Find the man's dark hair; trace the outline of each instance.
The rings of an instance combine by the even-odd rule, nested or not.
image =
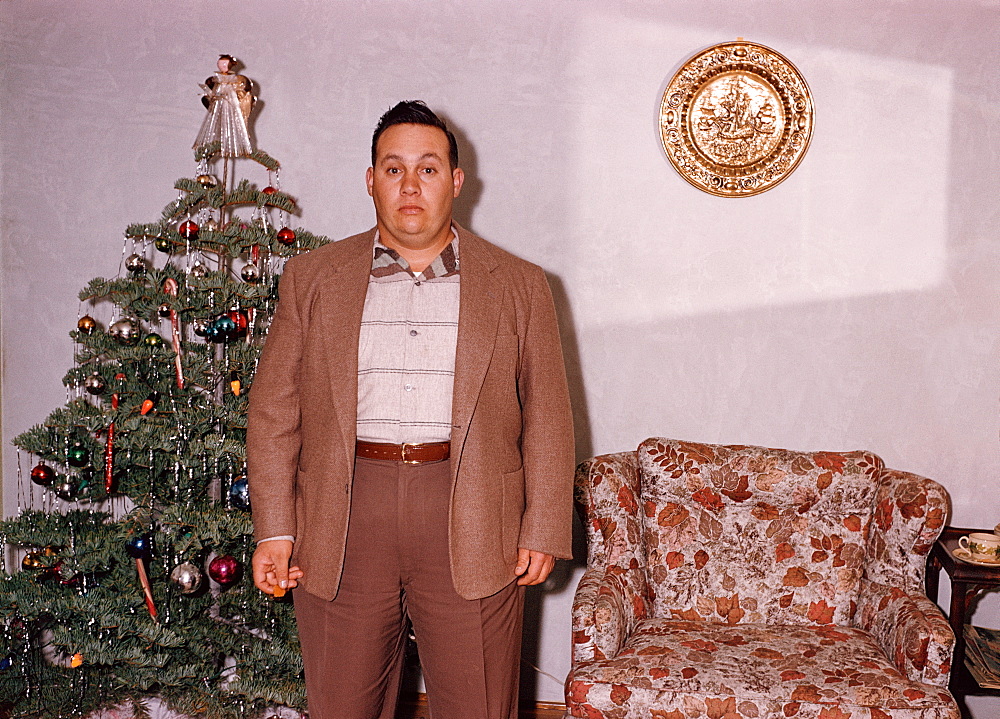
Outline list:
[[[401,101],[382,115],[374,131],[371,149],[371,159],[373,168],[376,163],[376,147],[381,134],[391,126],[401,124],[414,124],[431,126],[442,130],[448,139],[449,147],[449,160],[452,171],[458,167],[458,149],[456,139],[443,120],[430,110],[424,102],[419,100]]]

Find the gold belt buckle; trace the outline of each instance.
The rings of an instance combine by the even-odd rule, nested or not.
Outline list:
[[[408,448],[414,448],[417,446],[416,443],[402,443],[402,459],[403,463],[408,464],[419,464],[421,460],[413,460],[407,459],[407,454]]]

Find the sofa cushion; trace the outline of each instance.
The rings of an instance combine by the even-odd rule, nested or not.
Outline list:
[[[744,623],[800,624],[849,624],[854,612],[863,565],[869,520],[884,466],[882,460],[870,452],[802,452],[756,447],[710,445],[655,438],[647,440],[638,448],[644,539],[650,583],[654,594],[653,617]]]
[[[636,717],[663,719],[766,717],[783,717],[844,719],[901,716],[914,719],[936,719],[954,716],[952,698],[942,689],[910,681],[898,671],[868,635],[859,629],[830,626],[777,626],[758,624],[731,625],[698,621],[642,620],[617,657],[577,664],[567,687],[573,716],[625,719]]]

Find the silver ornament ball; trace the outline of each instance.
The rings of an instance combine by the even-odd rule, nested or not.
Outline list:
[[[126,258],[125,262],[125,266],[128,271],[134,274],[142,274],[148,269],[144,257],[133,253]]]
[[[241,269],[241,277],[245,282],[253,284],[259,281],[261,272],[255,264],[249,263]]]
[[[99,373],[95,372],[84,380],[84,386],[87,392],[93,395],[100,395],[106,390],[106,383],[103,377]]]
[[[206,267],[199,261],[196,261],[190,269],[189,274],[193,277],[197,278],[201,278],[205,277],[208,271]]]
[[[77,497],[77,485],[73,482],[68,480],[54,487],[55,492],[59,498],[65,501],[74,501]]]
[[[192,329],[195,334],[200,337],[206,337],[210,325],[210,321],[204,318],[197,318],[192,321],[191,324]]]
[[[196,566],[188,562],[185,562],[176,566],[172,571],[170,577],[172,581],[182,594],[191,594],[197,591],[201,587],[203,579],[203,575],[200,569]]]
[[[111,325],[109,329],[109,334],[122,344],[133,345],[137,343],[139,339],[139,329],[133,321],[129,319],[121,319]]]

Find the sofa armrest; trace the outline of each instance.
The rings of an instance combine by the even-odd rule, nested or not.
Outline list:
[[[870,633],[875,640],[902,673],[914,681],[944,687],[948,684],[955,638],[950,626],[939,608],[922,594],[909,594],[900,589],[865,580],[862,585],[853,625]]]
[[[573,602],[573,664],[616,656],[639,621],[648,616],[649,594],[644,573],[636,561],[627,569],[614,565],[605,570],[589,569],[585,572],[578,586]]]

